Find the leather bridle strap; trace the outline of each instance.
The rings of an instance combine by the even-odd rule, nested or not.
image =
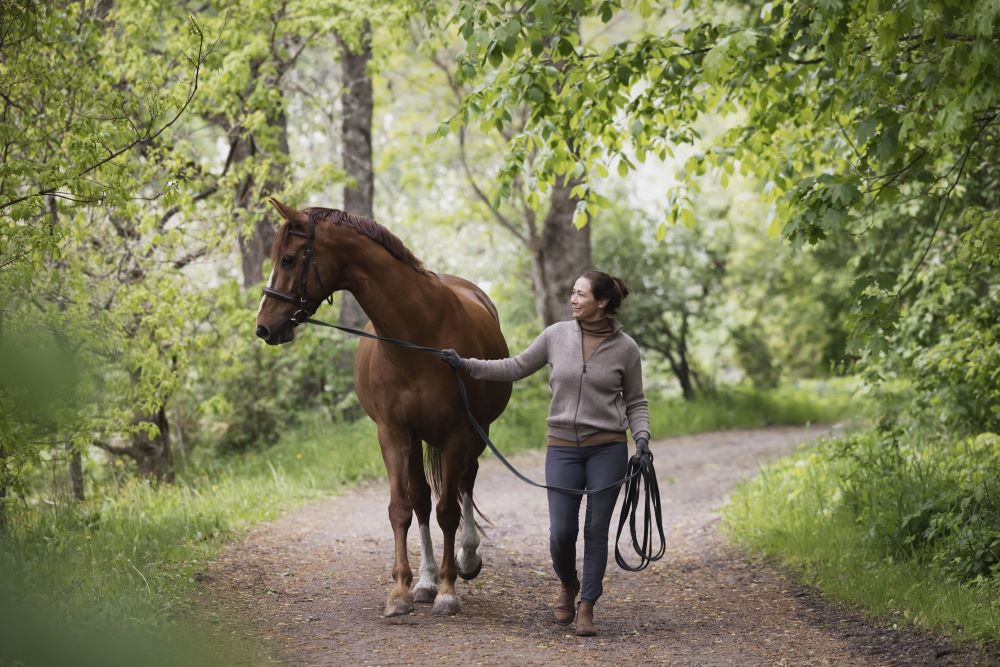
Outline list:
[[[308,231],[303,232],[290,228],[287,234],[307,239],[303,253],[296,293],[292,294],[266,285],[263,289],[264,296],[269,297],[295,305],[299,308],[292,315],[290,319],[294,326],[301,324],[314,314],[322,302],[308,299],[307,294],[308,275],[310,267],[314,269],[321,291],[325,291],[322,284],[322,280],[317,263],[314,258],[315,254],[314,248],[316,220],[310,215]],[[328,300],[332,303],[332,292]]]

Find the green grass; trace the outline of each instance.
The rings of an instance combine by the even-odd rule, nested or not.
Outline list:
[[[98,627],[125,625],[142,629],[167,628],[188,614],[196,586],[194,576],[227,540],[236,539],[251,525],[274,518],[293,506],[340,491],[354,481],[384,474],[372,424],[364,422],[333,426],[310,422],[270,449],[190,467],[179,475],[177,483],[156,486],[133,477],[121,485],[105,485],[92,489],[93,497],[76,506],[19,508],[12,513],[10,532],[0,544],[0,565],[9,585],[0,584],[0,591],[7,600],[38,599],[47,614],[73,619],[85,618]]]
[[[713,395],[686,402],[681,396],[664,397],[653,395],[648,396],[652,431],[655,439],[721,430],[779,425],[802,425],[812,423],[826,423],[855,418],[863,411],[863,401],[855,397],[857,382],[852,378],[834,378],[822,380],[807,380],[766,391],[758,391],[745,387],[727,387]],[[548,388],[540,383],[516,389],[515,400],[491,431],[491,438],[504,454],[519,452],[543,446],[545,439],[545,422],[549,397]]]
[[[0,581],[0,615],[27,599],[39,601],[40,617],[88,620],[88,626],[135,628],[159,634],[168,632],[190,613],[197,586],[193,578],[227,541],[238,539],[251,525],[273,519],[304,502],[338,493],[359,480],[385,475],[373,425],[366,419],[350,424],[332,423],[312,415],[271,448],[223,457],[208,451],[198,452],[179,473],[175,484],[154,485],[125,474],[103,474],[98,483],[91,482],[88,501],[74,505],[59,503],[12,507],[9,534],[0,543],[0,569],[7,582]],[[653,399],[651,406],[655,437],[726,428],[832,420],[843,414],[848,388],[818,384],[762,394],[738,390],[689,404],[678,399]],[[543,447],[549,390],[542,384],[521,383],[510,408],[492,430],[493,439],[505,454]],[[12,615],[19,623],[0,624],[0,646],[12,644],[3,639],[32,634],[24,628],[24,615]],[[181,622],[182,634],[191,628]]]
[[[799,425],[811,423],[825,423],[855,417],[861,412],[860,401],[854,398],[856,382],[851,378],[803,381],[768,391],[756,391],[744,387],[728,388],[712,396],[686,401],[679,397],[663,398],[652,397],[650,401],[650,418],[654,438],[660,438],[719,430],[777,425]]]
[[[943,575],[927,556],[905,550],[895,555],[885,546],[885,537],[858,518],[856,510],[844,506],[853,463],[832,453],[838,448],[838,440],[807,447],[765,469],[761,474],[738,488],[724,512],[724,527],[736,541],[791,568],[804,582],[820,589],[826,595],[858,606],[870,614],[897,624],[912,623],[944,632],[958,639],[1000,640],[1000,597],[991,585],[967,585]],[[907,481],[887,476],[881,481],[870,481],[881,499],[896,495],[893,485],[907,485]],[[894,507],[881,507],[880,516]]]

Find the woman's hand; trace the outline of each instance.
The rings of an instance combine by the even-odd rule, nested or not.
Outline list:
[[[640,437],[636,439],[636,454],[640,456],[645,456],[650,455],[650,452],[648,442],[648,438],[644,437]]]
[[[452,349],[442,349],[441,359],[450,366],[456,370],[461,371],[465,371],[465,360]]]

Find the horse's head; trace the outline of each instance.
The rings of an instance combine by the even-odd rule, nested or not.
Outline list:
[[[323,276],[316,257],[316,218],[305,212],[287,206],[272,197],[270,201],[285,221],[275,237],[271,251],[273,266],[258,312],[256,322],[256,335],[272,346],[293,340],[295,327],[311,317],[324,298],[332,293],[324,287],[324,282],[330,282],[330,276]]]

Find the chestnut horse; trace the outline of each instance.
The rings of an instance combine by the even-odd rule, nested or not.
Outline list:
[[[354,376],[358,400],[377,427],[379,443],[390,484],[389,516],[396,544],[392,584],[383,615],[394,616],[413,612],[413,602],[434,602],[433,614],[456,614],[461,608],[455,589],[456,574],[468,580],[477,576],[483,563],[477,551],[480,541],[474,516],[473,490],[484,443],[475,432],[461,403],[452,369],[434,355],[362,337],[357,351]],[[273,346],[293,340],[295,326],[310,316],[336,290],[350,290],[370,318],[366,331],[428,347],[454,349],[464,356],[490,359],[508,357],[508,349],[500,329],[496,308],[482,290],[465,279],[430,272],[398,238],[377,222],[337,210],[314,208],[297,210],[271,199],[284,221],[272,246],[273,267],[257,316],[257,335]],[[486,429],[508,405],[512,384],[467,380],[469,400],[474,417]],[[425,474],[422,442],[426,442],[430,477],[438,496],[436,515],[443,534],[443,553],[439,570],[435,562],[429,529],[431,486]],[[419,580],[411,591],[413,576],[407,553],[407,533],[415,512],[418,520],[422,556]],[[461,523],[464,527],[457,557],[454,543]]]

